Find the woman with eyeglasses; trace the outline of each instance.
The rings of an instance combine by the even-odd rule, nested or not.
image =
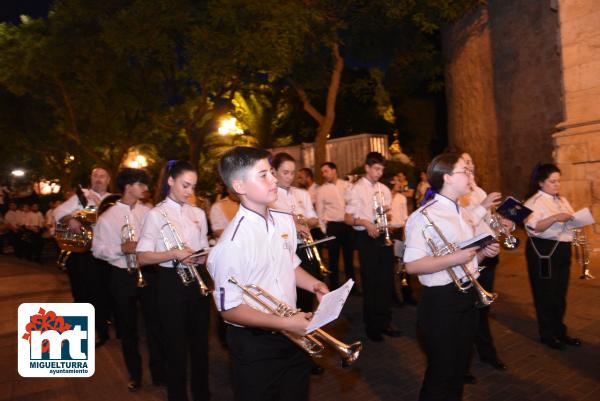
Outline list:
[[[477,325],[478,310],[476,306],[477,296],[472,287],[464,292],[459,291],[446,269],[452,269],[460,281],[465,275],[461,265],[465,266],[474,277],[478,277],[478,265],[484,258],[497,256],[499,249],[497,242],[482,249],[474,248],[460,249],[444,256],[439,251],[446,243],[429,223],[429,219],[439,229],[448,242],[456,244],[471,239],[476,235],[470,222],[472,218],[469,213],[457,203],[459,198],[469,193],[473,174],[459,153],[444,153],[434,158],[428,167],[427,175],[431,187],[424,204],[408,218],[406,229],[406,247],[404,258],[408,274],[417,274],[423,287],[418,309],[418,325],[427,356],[427,367],[420,393],[419,400],[461,400],[463,391],[464,377],[467,371]]]
[[[526,246],[526,255],[529,277],[533,295],[537,318],[539,334],[541,342],[551,348],[564,351],[566,345],[575,346],[581,346],[581,340],[567,335],[567,328],[564,322],[564,317],[566,309],[566,297],[569,281],[571,257],[571,245],[573,238],[572,230],[568,228],[566,223],[573,218],[573,210],[567,199],[559,195],[561,175],[560,169],[553,164],[542,164],[535,167],[532,176],[530,194],[524,205],[533,211],[525,223],[529,239]]]

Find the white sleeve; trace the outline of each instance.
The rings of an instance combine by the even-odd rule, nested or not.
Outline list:
[[[431,254],[422,234],[423,223],[422,218],[417,212],[412,215],[408,220],[406,226],[406,236],[405,245],[404,262],[410,262],[418,260]]]
[[[304,202],[306,205],[306,216],[304,217],[311,218],[316,218],[318,217],[313,206],[313,203],[310,195],[307,191],[303,191],[303,194]]]
[[[108,217],[103,215],[98,220],[95,227],[92,245],[92,252],[95,257],[109,262],[116,260],[125,255],[122,252],[120,243],[111,243],[111,238],[115,237],[110,235],[112,230],[117,230],[114,224],[113,225]]]
[[[69,215],[78,210],[81,206],[79,200],[75,194],[66,201],[57,206],[54,211],[54,218],[57,223],[60,219],[67,215]]]
[[[202,209],[198,209],[200,216],[200,249],[204,249],[209,247],[209,244],[207,236],[208,232],[208,225],[206,215],[205,213]]]
[[[358,202],[359,204],[357,197],[355,196],[355,192],[356,186],[351,186],[346,192],[346,196],[345,198],[346,202],[345,213],[357,217],[359,207]]]
[[[160,231],[162,225],[159,219],[159,213],[153,210],[152,210],[146,214],[140,231],[138,243],[136,249],[137,252],[157,252],[157,242],[162,241],[162,237]]]
[[[248,261],[245,260],[245,252],[229,241],[226,242],[221,242],[213,249],[209,255],[207,263],[207,268],[213,279],[215,286],[213,294],[216,306],[219,311],[225,311],[236,307],[243,303],[243,291],[235,285],[229,282],[229,278],[234,277],[240,285],[251,284],[247,282],[247,277],[244,273],[244,267],[248,265]]]

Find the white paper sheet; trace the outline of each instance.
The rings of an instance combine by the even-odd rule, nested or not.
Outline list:
[[[572,229],[578,228],[592,224],[595,224],[595,220],[588,207],[576,211],[573,216],[573,220],[567,221],[567,228]]]
[[[337,289],[323,296],[323,297],[319,305],[307,327],[306,332],[307,334],[329,323],[338,318],[354,283],[353,279],[349,279],[346,283]]]

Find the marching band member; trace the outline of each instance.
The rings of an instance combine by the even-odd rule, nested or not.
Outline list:
[[[319,186],[314,179],[314,175],[312,170],[308,168],[302,168],[298,171],[297,178],[297,182],[299,187],[303,189],[307,190],[310,196],[313,207],[316,203],[316,199]]]
[[[108,270],[92,256],[92,252],[88,251],[83,253],[72,253],[67,260],[66,266],[74,302],[88,302],[94,305],[96,313],[95,323],[98,334],[97,346],[104,344],[108,338],[108,325],[110,296],[108,292]],[[91,177],[91,188],[82,190],[88,205],[98,207],[105,198],[109,196],[108,187],[110,180],[109,172],[101,167],[97,167],[92,170]],[[57,223],[66,220],[71,231],[76,232],[81,231],[81,223],[72,217],[75,212],[84,208],[76,194],[75,194],[54,209],[54,217]]]
[[[404,246],[404,236],[402,232],[408,217],[407,200],[405,196],[401,193],[402,187],[400,180],[395,177],[390,182],[392,200],[390,210],[389,224],[393,227],[392,232],[392,236],[394,240],[394,252],[398,247],[398,254],[394,254],[398,258],[402,257]],[[404,271],[399,271],[403,276],[405,283],[401,286],[402,300],[398,299],[397,293],[395,287],[393,295],[397,303],[401,305],[405,304],[414,305],[418,305],[413,295],[411,283],[411,276]]]
[[[373,341],[378,342],[383,341],[382,335],[393,337],[399,337],[402,333],[391,325],[391,313],[390,308],[393,289],[393,276],[394,258],[392,246],[385,246],[384,238],[379,229],[375,224],[374,197],[383,199],[383,206],[389,207],[391,203],[391,193],[387,186],[378,182],[383,175],[385,159],[379,152],[369,152],[366,157],[365,166],[365,176],[358,180],[349,190],[345,213],[345,223],[354,227],[356,238],[356,243],[360,258],[360,267],[363,295],[363,316],[367,337]]]
[[[574,211],[568,201],[563,197],[559,195],[561,175],[560,170],[553,164],[540,164],[534,170],[532,175],[531,190],[525,206],[534,211],[525,222],[529,237],[526,248],[526,257],[530,282],[535,305],[539,332],[541,342],[553,349],[563,350],[565,345],[580,346],[581,340],[567,335],[567,328],[564,322],[564,317],[566,309],[566,297],[569,281],[571,254],[572,230],[568,229],[566,223],[573,218]]]
[[[478,261],[497,255],[499,248],[499,244],[492,244],[479,251],[475,248],[469,248],[442,256],[435,256],[424,236],[424,232],[428,234],[437,246],[441,247],[444,243],[428,223],[424,211],[434,224],[438,227],[449,242],[456,243],[470,239],[474,236],[473,228],[465,217],[468,213],[457,204],[458,199],[469,192],[472,173],[458,153],[445,153],[434,158],[428,168],[428,177],[434,197],[409,217],[406,227],[406,247],[404,259],[408,273],[417,274],[423,287],[418,308],[418,325],[423,337],[425,350],[427,355],[427,367],[420,393],[420,400],[461,400],[464,385],[463,379],[467,371],[477,324],[476,294],[472,288],[463,293],[458,290],[446,270],[452,268],[459,279],[466,275],[458,266],[463,264],[477,277]]]
[[[491,233],[491,230],[486,222],[489,219],[490,209],[500,204],[501,194],[497,192],[493,192],[488,194],[476,184],[474,176],[475,166],[471,157],[468,153],[462,153],[461,158],[465,161],[466,167],[473,172],[470,191],[459,199],[458,204],[468,210],[473,218],[477,233],[486,231]],[[479,314],[478,327],[474,343],[481,361],[488,364],[498,370],[505,370],[508,369],[498,356],[496,348],[494,344],[489,324],[489,313],[491,306],[487,306],[479,309]],[[481,285],[489,292],[493,292],[496,268],[499,263],[499,255],[492,258],[485,258],[480,265],[486,267],[480,273],[478,280]],[[502,219],[501,223],[509,229],[513,228],[514,224],[508,220]],[[466,378],[467,383],[474,382],[473,376],[469,374]]]
[[[316,208],[317,214],[321,223],[324,227],[327,236],[335,236],[335,238],[327,243],[329,254],[329,269],[331,272],[329,276],[330,289],[336,289],[339,287],[339,259],[340,247],[343,253],[345,276],[346,280],[355,278],[354,272],[353,259],[354,242],[353,231],[344,221],[344,216],[346,205],[346,195],[352,185],[349,182],[338,178],[337,167],[333,162],[326,162],[321,165],[321,173],[324,179],[324,183],[318,188],[316,200]]]
[[[130,377],[128,388],[132,392],[140,388],[142,381],[142,363],[138,343],[138,302],[140,303],[143,315],[150,359],[149,366],[153,384],[158,385],[163,381],[162,357],[157,318],[156,291],[156,271],[147,267],[143,271],[143,276],[138,274],[138,268],[135,258],[137,239],[129,241],[127,235],[130,228],[136,237],[140,232],[143,219],[150,208],[141,203],[149,182],[149,178],[145,171],[139,169],[125,168],[119,172],[115,180],[122,195],[121,199],[108,209],[99,217],[95,228],[92,249],[94,256],[107,262],[110,270],[110,290],[115,310],[116,323],[121,337],[122,354]],[[146,286],[141,288],[144,282]]]
[[[37,203],[28,204],[28,211],[23,217],[23,227],[29,247],[27,258],[41,264],[41,254],[43,245],[42,234],[45,228],[45,223],[43,215],[39,210],[39,207]]]
[[[273,170],[273,174],[277,180],[277,198],[270,206],[271,208],[296,215],[303,215],[308,226],[309,230],[318,226],[319,222],[309,194],[306,190],[292,186],[296,173],[296,163],[294,158],[287,153],[282,152],[275,154],[271,162]],[[303,268],[312,275],[319,278],[320,274],[319,268],[316,262],[309,260],[306,251],[298,248],[297,252],[302,262]],[[298,304],[301,309],[308,311],[313,310],[314,296],[309,292],[298,289]],[[300,233],[304,232],[305,228],[297,224]]]
[[[292,307],[296,307],[296,286],[316,294],[319,300],[328,291],[327,286],[300,268],[300,260],[295,253],[297,232],[294,219],[287,213],[271,209],[267,206],[275,202],[278,191],[269,161],[270,153],[265,150],[247,147],[235,147],[225,153],[219,163],[219,172],[226,185],[234,190],[241,201],[241,206],[233,221],[228,225],[216,246],[209,255],[208,268],[215,281],[214,299],[218,310],[228,324],[227,339],[232,358],[235,400],[308,400],[310,361],[306,353],[277,331],[283,330],[304,336],[310,314],[301,312],[289,317],[283,317],[268,313],[243,294],[242,289],[230,282],[231,277],[241,285],[257,285]]]
[[[213,235],[217,238],[222,234],[224,230],[235,215],[239,208],[239,200],[235,194],[228,187],[225,192],[226,195],[217,200],[210,208],[209,219]]]
[[[167,163],[161,175],[160,186],[163,200],[147,213],[141,231],[136,250],[139,266],[159,264],[157,283],[157,295],[158,313],[167,365],[167,381],[168,399],[172,401],[187,400],[188,380],[191,385],[191,391],[194,401],[209,399],[208,376],[208,349],[209,297],[201,296],[197,281],[185,286],[176,270],[180,263],[185,260],[191,262],[190,257],[194,252],[208,247],[206,215],[200,208],[191,205],[185,202],[194,191],[197,180],[197,173],[189,162],[173,160]],[[168,220],[184,242],[183,249],[167,249],[165,238],[171,242],[175,241],[173,233],[169,232]],[[188,354],[192,375],[188,376]]]

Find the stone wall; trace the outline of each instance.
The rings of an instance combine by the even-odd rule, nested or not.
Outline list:
[[[590,207],[597,221],[600,221],[600,37],[600,8],[597,0],[560,0],[559,4],[560,26],[560,38],[562,46],[562,56],[564,89],[565,119],[557,126],[558,132],[554,135],[555,159],[562,171],[562,184],[561,191],[571,202],[574,208]],[[592,251],[600,252],[600,224],[586,229],[591,243]]]
[[[487,7],[482,7],[443,31],[446,72],[449,132],[450,142],[470,152],[477,166],[477,179],[487,191],[499,190],[522,199],[527,191],[531,170],[538,161],[552,162],[552,136],[558,123],[563,120],[561,67],[558,37],[558,15],[550,1],[511,0],[489,0]]]

